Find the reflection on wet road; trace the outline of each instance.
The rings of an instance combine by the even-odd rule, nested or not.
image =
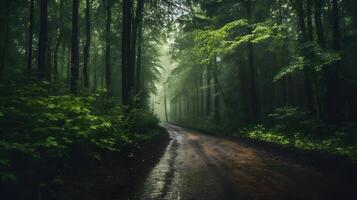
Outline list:
[[[146,180],[141,192],[137,195],[136,199],[141,200],[214,200],[247,199],[348,199],[354,194],[356,190],[350,186],[344,185],[343,181],[306,167],[301,166],[287,160],[239,142],[217,137],[204,135],[194,131],[169,124],[161,125],[168,130],[171,140],[163,156],[157,165],[152,171]]]

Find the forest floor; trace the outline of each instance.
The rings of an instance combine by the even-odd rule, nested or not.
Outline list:
[[[170,142],[159,162],[153,169],[136,195],[133,199],[193,199],[197,200],[201,199],[210,200],[220,199],[224,200],[229,199],[350,199],[355,196],[357,189],[355,182],[347,180],[341,176],[327,171],[319,167],[313,167],[298,161],[279,151],[272,151],[270,147],[238,139],[208,135],[204,133],[170,124],[161,124],[170,134]]]

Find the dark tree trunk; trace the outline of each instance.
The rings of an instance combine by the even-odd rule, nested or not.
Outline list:
[[[200,72],[200,117],[203,117],[204,115],[204,92],[203,87],[204,85],[203,72]]]
[[[198,117],[200,116],[200,112],[199,107],[200,109],[199,105],[200,107],[199,102],[199,78],[197,76],[197,72],[195,75],[195,100],[196,100],[195,102],[196,106],[194,107],[195,111],[195,117],[199,118]]]
[[[169,122],[168,117],[167,109],[167,105],[166,90],[166,86],[164,83],[164,106],[165,116],[166,122]]]
[[[61,44],[62,42],[63,43],[64,19],[63,13],[64,9],[64,0],[60,0],[59,17],[59,24],[57,32],[58,32],[58,38],[57,36],[54,52],[54,80],[58,80],[58,52]],[[64,56],[64,45],[62,44],[62,59]],[[61,74],[63,74],[63,62],[65,61],[62,61],[62,65]]]
[[[51,61],[52,55],[52,42],[50,38],[49,37],[47,44],[47,49],[46,53],[47,51],[46,61],[46,65],[45,80],[49,82],[51,81],[52,77],[52,59]]]
[[[0,41],[1,43],[1,47],[0,52],[1,50],[0,65],[0,81],[3,77],[4,69],[5,69],[7,64],[6,62],[8,58],[9,48],[10,35],[9,34],[9,17],[10,11],[9,4],[9,0],[5,0],[4,5],[5,3],[4,7],[1,7],[0,9],[4,12],[0,13],[1,17],[1,23],[5,24],[1,26],[0,27],[1,33],[5,34],[4,35],[4,39]]]
[[[306,98],[305,96],[306,106],[307,110],[312,111],[313,111],[313,97],[312,78],[312,73],[313,73],[311,65],[305,65],[304,68],[304,75],[305,81],[304,79],[305,90]],[[307,19],[307,40],[312,43],[313,41],[313,36],[312,17],[312,0],[308,0],[306,1]]]
[[[211,87],[212,71],[212,65],[211,63],[207,65],[207,75],[206,79],[207,83],[207,88],[206,105],[206,114],[208,117],[211,113]]]
[[[91,35],[91,19],[90,6],[91,8],[90,0],[86,0],[85,18],[86,20],[86,41],[83,54],[84,62],[83,69],[84,87],[88,89],[89,87],[89,76],[88,71],[90,51]]]
[[[123,105],[129,105],[130,101],[130,97],[132,88],[132,80],[133,78],[131,72],[134,71],[130,68],[132,68],[130,60],[131,60],[131,35],[132,29],[131,25],[132,15],[131,11],[132,9],[132,1],[130,0],[123,0],[123,5],[122,9],[123,15],[123,23],[122,21],[123,26],[122,31],[123,31],[122,36],[122,101]]]
[[[296,0],[296,8],[298,20],[298,23],[299,29],[301,33],[301,39],[304,43],[305,42],[307,41],[307,37],[305,21],[305,17],[303,4],[303,0]]]
[[[312,15],[312,0],[306,0],[307,19],[307,37],[308,41],[313,41],[313,32]]]
[[[327,118],[329,122],[334,124],[338,124],[341,113],[340,107],[342,103],[341,100],[340,82],[339,75],[339,62],[333,64],[326,69],[326,75],[327,97],[327,104],[326,102],[327,110]],[[338,0],[332,0],[332,11],[333,33],[333,49],[339,52],[340,48],[340,34],[339,15]]]
[[[136,85],[137,93],[142,93],[142,83],[141,85],[142,62],[143,44],[143,26],[142,22],[139,23],[138,36],[137,54],[136,69]]]
[[[106,33],[105,56],[105,76],[107,93],[110,97],[112,94],[112,78],[111,59],[111,33],[112,13],[112,0],[107,0],[105,4],[103,0],[103,3],[106,9],[106,18],[107,16],[106,23]]]
[[[338,0],[333,0],[332,3],[333,12],[332,10],[333,24],[333,49],[337,51],[341,50],[340,49],[340,30],[339,13]]]
[[[252,123],[256,123],[259,118],[259,104],[257,91],[256,80],[257,72],[256,68],[254,64],[254,49],[253,44],[250,40],[248,43],[248,64],[249,68],[250,84],[251,85],[250,92],[251,103],[250,114],[250,119]],[[248,23],[250,24],[248,29],[248,33],[251,34],[252,32],[252,26],[251,28],[252,20],[252,4],[251,0],[246,1],[246,8]]]
[[[27,67],[27,72],[30,73],[31,73],[32,69],[33,46],[33,33],[34,15],[34,0],[30,0],[29,13],[29,27],[28,44],[28,50]]]
[[[316,28],[316,32],[318,40],[318,42],[321,48],[325,48],[326,46],[325,42],[325,38],[323,28],[321,16],[322,14],[321,6],[322,8],[322,1],[324,0],[315,0],[315,13],[314,15]]]
[[[71,77],[70,90],[72,94],[76,95],[78,94],[78,90],[79,70],[79,50],[78,45],[79,47],[78,40],[78,18],[79,4],[79,0],[72,0],[72,39],[71,46],[72,44],[71,51]]]
[[[143,15],[145,0],[138,0],[137,3],[136,12],[134,21],[133,26],[132,38],[131,49],[131,59],[130,63],[131,67],[130,70],[130,74],[133,74],[133,78],[134,77],[136,62],[137,49],[138,37],[141,37],[141,41],[142,40],[142,36],[140,32],[142,32],[142,27]],[[133,82],[132,81],[131,85],[135,86],[137,94],[139,91],[139,85],[137,84],[141,81],[135,81],[135,83]],[[136,79],[140,79],[140,76],[137,75],[140,74],[138,66],[136,69]],[[134,81],[134,80],[135,79],[131,80]]]
[[[38,67],[37,71],[38,73],[38,77],[40,80],[44,80],[45,79],[46,71],[46,58],[47,38],[47,26],[48,21],[47,4],[47,0],[41,0],[40,11],[40,29],[39,38],[38,57]]]
[[[56,40],[56,43],[54,51],[54,59],[53,63],[54,65],[53,74],[54,72],[53,76],[54,80],[58,80],[58,52],[60,45],[60,36],[58,36]]]

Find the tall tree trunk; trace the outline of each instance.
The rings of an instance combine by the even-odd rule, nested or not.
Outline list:
[[[201,70],[200,74],[200,78],[199,76],[200,80],[200,117],[204,117],[204,89],[203,91],[204,84],[203,73]]]
[[[327,110],[328,114],[327,118],[330,123],[338,124],[341,113],[340,107],[342,103],[341,100],[340,82],[339,75],[339,62],[333,64],[326,69],[326,75],[327,97]],[[340,52],[340,36],[339,13],[338,0],[332,0],[332,11],[333,33],[333,49]]]
[[[142,79],[142,63],[143,45],[143,25],[141,21],[139,26],[138,33],[138,42],[137,53],[136,70],[136,87],[137,93],[140,93],[144,92],[142,90],[141,77]],[[141,96],[143,97],[143,93]]]
[[[105,4],[103,0],[103,3],[106,8],[106,17],[107,15],[106,24],[106,34],[105,55],[105,76],[107,93],[110,97],[112,94],[112,78],[111,59],[111,33],[112,13],[112,0],[107,0]]]
[[[303,0],[296,0],[296,8],[298,20],[298,24],[301,35],[301,40],[304,42],[308,41],[307,40],[307,36],[305,20],[305,16],[303,4]]]
[[[79,0],[72,0],[72,37],[71,46],[72,44],[71,51],[71,81],[70,90],[72,94],[76,95],[78,94],[78,90],[79,70],[79,50],[78,45],[79,47],[78,40],[78,28],[79,30],[78,23],[78,18],[79,4]]]
[[[8,58],[9,48],[10,37],[9,32],[9,15],[10,13],[9,0],[5,0],[4,4],[6,4],[2,7],[0,7],[1,11],[4,11],[0,13],[2,26],[0,26],[1,30],[0,33],[2,33],[5,35],[4,36],[3,40],[0,41],[1,43],[1,47],[0,52],[1,50],[0,65],[0,81],[3,77],[4,69],[5,69],[7,64],[6,62]]]
[[[38,67],[37,72],[38,70],[38,77],[40,80],[44,80],[45,79],[46,71],[46,56],[47,40],[47,36],[48,30],[47,32],[48,21],[47,0],[41,0],[40,11],[40,29],[39,38],[38,57]]]
[[[338,0],[333,0],[332,3],[333,12],[332,10],[333,24],[333,48],[334,50],[339,51],[340,49],[340,30],[339,13]]]
[[[256,82],[257,71],[255,66],[254,63],[254,49],[253,44],[250,40],[248,43],[248,59],[250,82],[251,88],[250,92],[251,104],[251,109],[250,118],[252,123],[256,123],[259,118],[259,105],[257,89]],[[251,28],[252,20],[252,4],[251,0],[246,1],[246,7],[247,17],[249,25],[248,32],[250,35],[252,32],[252,26]]]
[[[29,27],[28,44],[28,50],[27,67],[27,72],[30,73],[31,73],[32,69],[32,65],[33,47],[33,33],[34,15],[34,0],[30,0],[29,13]]]
[[[216,57],[214,57],[213,61],[213,65],[214,87],[215,85],[214,94],[214,121],[217,126],[220,122],[220,90],[218,80],[218,72],[217,68]]]
[[[141,37],[141,41],[142,39],[142,29],[143,14],[144,8],[145,0],[138,0],[137,3],[136,12],[134,21],[133,26],[132,38],[131,49],[131,61],[130,65],[132,66],[130,72],[133,76],[134,78],[135,69],[136,65],[137,45],[139,37]],[[136,81],[131,83],[136,89],[136,93],[140,92],[139,91],[139,87],[140,83],[138,86],[139,81]],[[140,79],[140,76],[137,75],[140,74],[138,67],[136,69],[136,79]],[[135,79],[131,80],[134,81],[134,80]]]
[[[123,0],[122,13],[123,11],[123,23],[122,21],[123,26],[122,31],[123,31],[122,36],[122,101],[123,105],[129,105],[130,101],[130,97],[132,88],[131,82],[132,83],[132,68],[130,60],[131,60],[131,35],[132,29],[131,25],[132,15],[131,11],[132,7],[132,1],[130,0]]]
[[[167,105],[166,90],[166,85],[164,82],[164,109],[166,122],[169,122],[168,117],[167,109]]]
[[[321,48],[325,48],[326,46],[325,42],[325,38],[323,28],[321,16],[322,14],[322,1],[324,0],[314,0],[315,2],[315,11],[314,15],[316,28],[316,32],[318,40],[318,42]]]
[[[86,0],[85,16],[86,24],[86,41],[83,54],[84,61],[83,70],[84,86],[87,90],[89,87],[89,77],[88,70],[90,54],[91,35],[91,11],[90,13],[91,5],[90,0]]]
[[[47,51],[46,61],[46,65],[45,80],[49,82],[51,81],[52,77],[52,59],[51,61],[52,55],[52,42],[50,38],[49,37],[47,44],[47,49],[46,53]]]
[[[207,88],[206,105],[206,114],[208,117],[211,113],[211,87],[212,71],[212,65],[211,63],[207,65],[207,75],[206,79],[207,83]]]
[[[312,0],[306,0],[307,19],[307,37],[308,41],[313,41],[313,32],[312,15]]]
[[[313,97],[312,78],[312,73],[313,73],[311,65],[305,65],[304,68],[304,76],[305,80],[304,83],[305,87],[305,91],[306,97],[305,96],[306,106],[307,110],[312,111],[313,111]],[[312,0],[306,0],[307,20],[307,40],[312,43],[313,41],[313,36],[312,17]]]

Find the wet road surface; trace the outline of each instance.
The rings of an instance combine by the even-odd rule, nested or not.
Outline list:
[[[266,152],[235,140],[205,135],[195,131],[168,124],[161,125],[168,130],[171,139],[163,156],[147,178],[143,187],[135,199],[142,200],[208,200],[253,199],[350,199],[357,198],[357,189],[345,183],[337,177],[320,172],[317,170],[299,165],[281,156]]]

